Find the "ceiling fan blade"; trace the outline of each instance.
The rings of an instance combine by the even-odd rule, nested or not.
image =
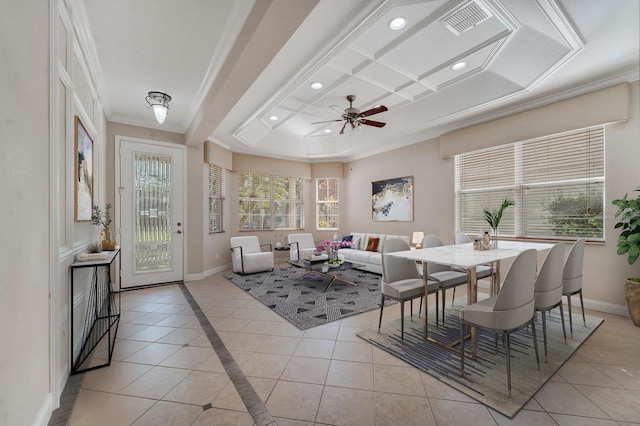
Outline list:
[[[339,133],[340,135],[344,134],[344,132],[347,122],[345,122],[342,127]]]
[[[382,105],[375,107],[365,111],[357,115],[360,117],[365,117],[383,112],[387,111],[388,109],[386,106]]]
[[[358,121],[360,122],[358,123],[368,125],[380,128],[385,126],[387,124],[382,122],[364,119]]]
[[[339,122],[344,121],[341,119],[335,119],[337,120],[333,120],[321,121],[309,123],[312,124],[328,123],[330,122]]]

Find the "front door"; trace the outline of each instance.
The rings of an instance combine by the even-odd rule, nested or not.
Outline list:
[[[120,165],[116,167],[116,186],[119,190],[118,206],[120,221],[121,268],[121,288],[127,288],[183,280],[184,274],[184,184],[185,156],[184,147],[176,145],[123,137],[118,137],[116,141],[119,154],[115,156]]]

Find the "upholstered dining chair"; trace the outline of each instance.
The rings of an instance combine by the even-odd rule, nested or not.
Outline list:
[[[427,272],[428,270],[428,278],[438,282],[441,293],[442,301],[442,320],[443,326],[445,321],[445,310],[446,290],[453,287],[454,291],[456,286],[467,284],[467,276],[466,272],[459,271],[449,266],[435,263],[429,262]],[[432,235],[423,236],[422,244],[422,248],[428,248],[442,246],[444,245],[442,241],[438,236]]]
[[[506,357],[507,379],[509,397],[511,397],[511,367],[510,334],[530,324],[538,367],[540,368],[539,357],[534,322],[535,305],[534,290],[536,274],[537,254],[536,250],[531,249],[522,252],[515,258],[505,277],[499,294],[488,298],[474,304],[466,306],[460,310],[460,329],[461,343],[460,347],[461,365],[461,376],[464,376],[464,362],[465,356],[464,345],[465,325],[472,326],[503,334],[506,345]]]
[[[566,336],[562,300],[562,292],[563,286],[562,281],[564,258],[564,244],[558,243],[553,246],[548,252],[539,270],[536,278],[534,290],[535,306],[535,310],[541,312],[543,332],[545,362],[547,362],[547,342],[546,313],[559,306],[564,338],[566,344]]]
[[[492,273],[497,276],[496,273],[497,273],[496,268],[489,265],[477,265],[476,268],[476,285],[478,280],[486,278],[491,277]],[[455,244],[464,244],[472,242],[468,235],[461,232],[455,233]],[[455,298],[455,287],[453,287],[453,291],[452,306]]]
[[[582,291],[582,277],[585,242],[585,238],[579,238],[573,245],[569,252],[564,264],[563,275],[563,287],[562,294],[567,297],[567,301],[571,336],[573,336],[572,325],[572,314],[571,295],[579,294],[584,326],[586,323]]]
[[[315,244],[312,233],[300,233],[298,234],[289,234],[287,237],[287,242],[290,249],[289,253],[291,261],[295,261],[309,257],[313,255],[315,250]]]
[[[387,254],[399,251],[409,250],[410,248],[407,242],[401,239],[390,239],[385,242],[382,254],[381,304],[378,332],[380,331],[385,302],[385,298],[388,297],[400,302],[401,314],[401,340],[404,341],[404,307],[405,301],[410,300],[411,306],[411,318],[413,313],[412,305],[415,298],[421,298],[420,308],[419,313],[422,308],[422,298],[424,295],[424,283],[417,269],[414,261],[393,256]],[[438,299],[438,283],[430,280],[427,283],[427,294],[436,293],[436,322],[438,317],[437,311]]]
[[[230,240],[232,255],[232,264],[234,273],[246,274],[266,271],[274,269],[274,256],[271,250],[271,244],[260,245],[259,241],[257,236],[243,236],[239,237],[232,237]],[[260,247],[269,245],[270,252],[262,252]]]

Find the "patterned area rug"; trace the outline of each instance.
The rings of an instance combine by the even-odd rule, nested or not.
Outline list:
[[[303,330],[374,309],[379,309],[381,296],[380,291],[380,275],[352,269],[338,272],[338,275],[358,285],[354,286],[336,280],[326,292],[324,291],[330,279],[314,273],[303,277],[308,271],[304,269],[291,266],[286,267],[276,267],[273,272],[258,273],[244,276],[233,273],[225,275],[225,277],[297,327]],[[385,305],[395,303],[387,299]]]
[[[400,319],[384,323],[379,334],[376,329],[359,332],[358,336],[449,385],[505,415],[512,418],[567,360],[604,320],[587,315],[585,328],[580,312],[573,316],[573,337],[570,336],[567,313],[565,308],[565,320],[567,332],[567,345],[564,344],[559,312],[556,308],[547,319],[548,361],[544,363],[544,353],[542,327],[540,315],[536,324],[536,329],[540,359],[540,371],[538,371],[530,328],[511,334],[512,397],[508,397],[505,351],[500,338],[496,351],[494,335],[480,329],[478,333],[478,348],[476,361],[465,357],[465,376],[460,376],[460,354],[435,343],[425,341],[422,337],[422,322],[406,319],[404,345],[400,338]],[[457,309],[447,306],[445,326],[435,327],[435,309],[429,309],[429,335],[440,341],[450,343],[459,340],[460,333]],[[471,345],[467,340],[465,348],[466,353],[470,353]],[[463,305],[462,299],[457,299],[456,304]]]

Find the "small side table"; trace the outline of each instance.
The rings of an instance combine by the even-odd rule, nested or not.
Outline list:
[[[71,300],[70,329],[70,341],[71,375],[103,367],[110,366],[120,317],[120,292],[112,290],[111,271],[111,266],[118,256],[120,250],[110,251],[107,259],[94,261],[76,261],[70,265],[71,285],[70,294]],[[86,311],[81,332],[82,345],[78,354],[74,358],[74,279],[75,271],[82,268],[91,268],[92,276],[87,299]],[[97,365],[92,365],[90,361],[86,362],[89,356],[104,337],[107,337],[107,346],[108,356],[104,363]]]
[[[289,246],[282,246],[280,247],[274,247],[273,249],[274,253],[280,253],[286,255],[287,259],[289,257],[288,252],[289,254],[290,248]]]

